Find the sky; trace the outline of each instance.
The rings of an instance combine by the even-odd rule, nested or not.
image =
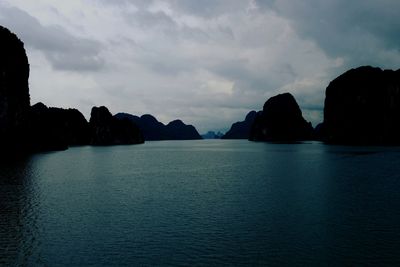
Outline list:
[[[264,103],[269,97],[285,92],[291,92],[298,102],[306,119],[315,125],[323,120],[323,108],[326,88],[330,81],[350,68],[366,65],[392,69],[400,69],[400,1],[395,0],[228,0],[48,0],[0,0],[0,23],[18,35],[25,45],[30,64],[30,88],[31,104],[42,102],[49,106],[78,108],[89,120],[91,107],[105,105],[112,113],[125,112],[137,115],[151,114],[164,123],[177,119],[193,125],[202,133],[212,130],[227,131],[233,122],[242,120],[250,110],[261,110]]]

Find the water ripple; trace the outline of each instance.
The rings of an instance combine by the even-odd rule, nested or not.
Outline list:
[[[285,145],[252,143],[241,141],[229,141],[203,142],[149,142],[142,146],[88,147],[73,148],[67,151],[37,155],[23,161],[0,165],[0,265],[9,266],[242,266],[323,265],[400,265],[398,253],[400,246],[400,197],[398,190],[400,183],[400,153],[392,148],[359,148],[328,146],[315,143]]]

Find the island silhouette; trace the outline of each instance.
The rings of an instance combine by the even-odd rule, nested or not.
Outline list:
[[[92,107],[89,123],[78,109],[65,109],[47,106],[41,102],[30,106],[30,101],[28,81],[30,68],[23,42],[7,28],[0,26],[0,143],[2,150],[8,153],[29,153],[41,151],[62,150],[71,146],[92,145],[111,145],[140,144],[150,140],[193,140],[202,138],[194,126],[186,124],[180,120],[175,120],[165,125],[149,114],[140,117],[126,113],[119,113],[113,116],[106,107]],[[324,121],[315,128],[303,118],[301,110],[294,97],[289,93],[280,94],[270,98],[266,101],[261,111],[250,111],[244,121],[234,123],[222,139],[247,139],[251,141],[292,142],[307,140],[321,140],[327,143],[354,145],[400,145],[400,71],[384,70],[368,66],[363,66],[348,71],[333,80],[327,88],[324,109]]]
[[[140,130],[143,134],[146,141],[173,140],[193,140],[202,139],[202,138],[194,126],[190,125],[187,125],[180,120],[175,120],[170,122],[166,125],[159,121],[153,116],[149,114],[145,114],[140,117],[126,113],[119,113],[114,116],[118,119],[130,121],[138,126]]]

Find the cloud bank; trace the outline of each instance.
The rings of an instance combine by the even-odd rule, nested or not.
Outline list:
[[[267,98],[281,92],[290,92],[296,97],[306,118],[315,124],[321,120],[325,89],[329,81],[349,68],[367,64],[388,68],[400,68],[399,34],[400,22],[397,18],[396,10],[400,10],[400,2],[394,0],[374,1],[313,0],[292,2],[288,0],[168,0],[138,1],[120,0],[112,1],[98,0],[57,1],[43,0],[5,0],[0,5],[0,23],[18,34],[25,43],[31,66],[31,77],[30,82],[32,102],[42,101],[49,105],[79,108],[88,117],[92,105],[107,105],[113,113],[123,111],[138,115],[151,113],[164,122],[179,118],[194,125],[202,132],[209,130],[227,130],[232,122],[243,119],[248,111],[261,109]]]

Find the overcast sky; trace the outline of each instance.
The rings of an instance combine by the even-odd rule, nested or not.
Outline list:
[[[269,97],[282,92],[291,92],[297,100],[305,118],[315,124],[321,121],[325,89],[331,80],[349,68],[365,65],[396,69],[400,68],[400,0],[258,0],[58,0],[0,0],[0,24],[14,32],[24,41],[31,67],[30,78],[31,103],[42,102],[49,106],[77,108],[89,119],[91,106],[106,105],[113,114],[122,111],[137,115],[150,113],[165,123],[177,118],[195,126],[202,133],[208,130],[227,130],[234,121],[242,120],[250,110],[260,110]]]

